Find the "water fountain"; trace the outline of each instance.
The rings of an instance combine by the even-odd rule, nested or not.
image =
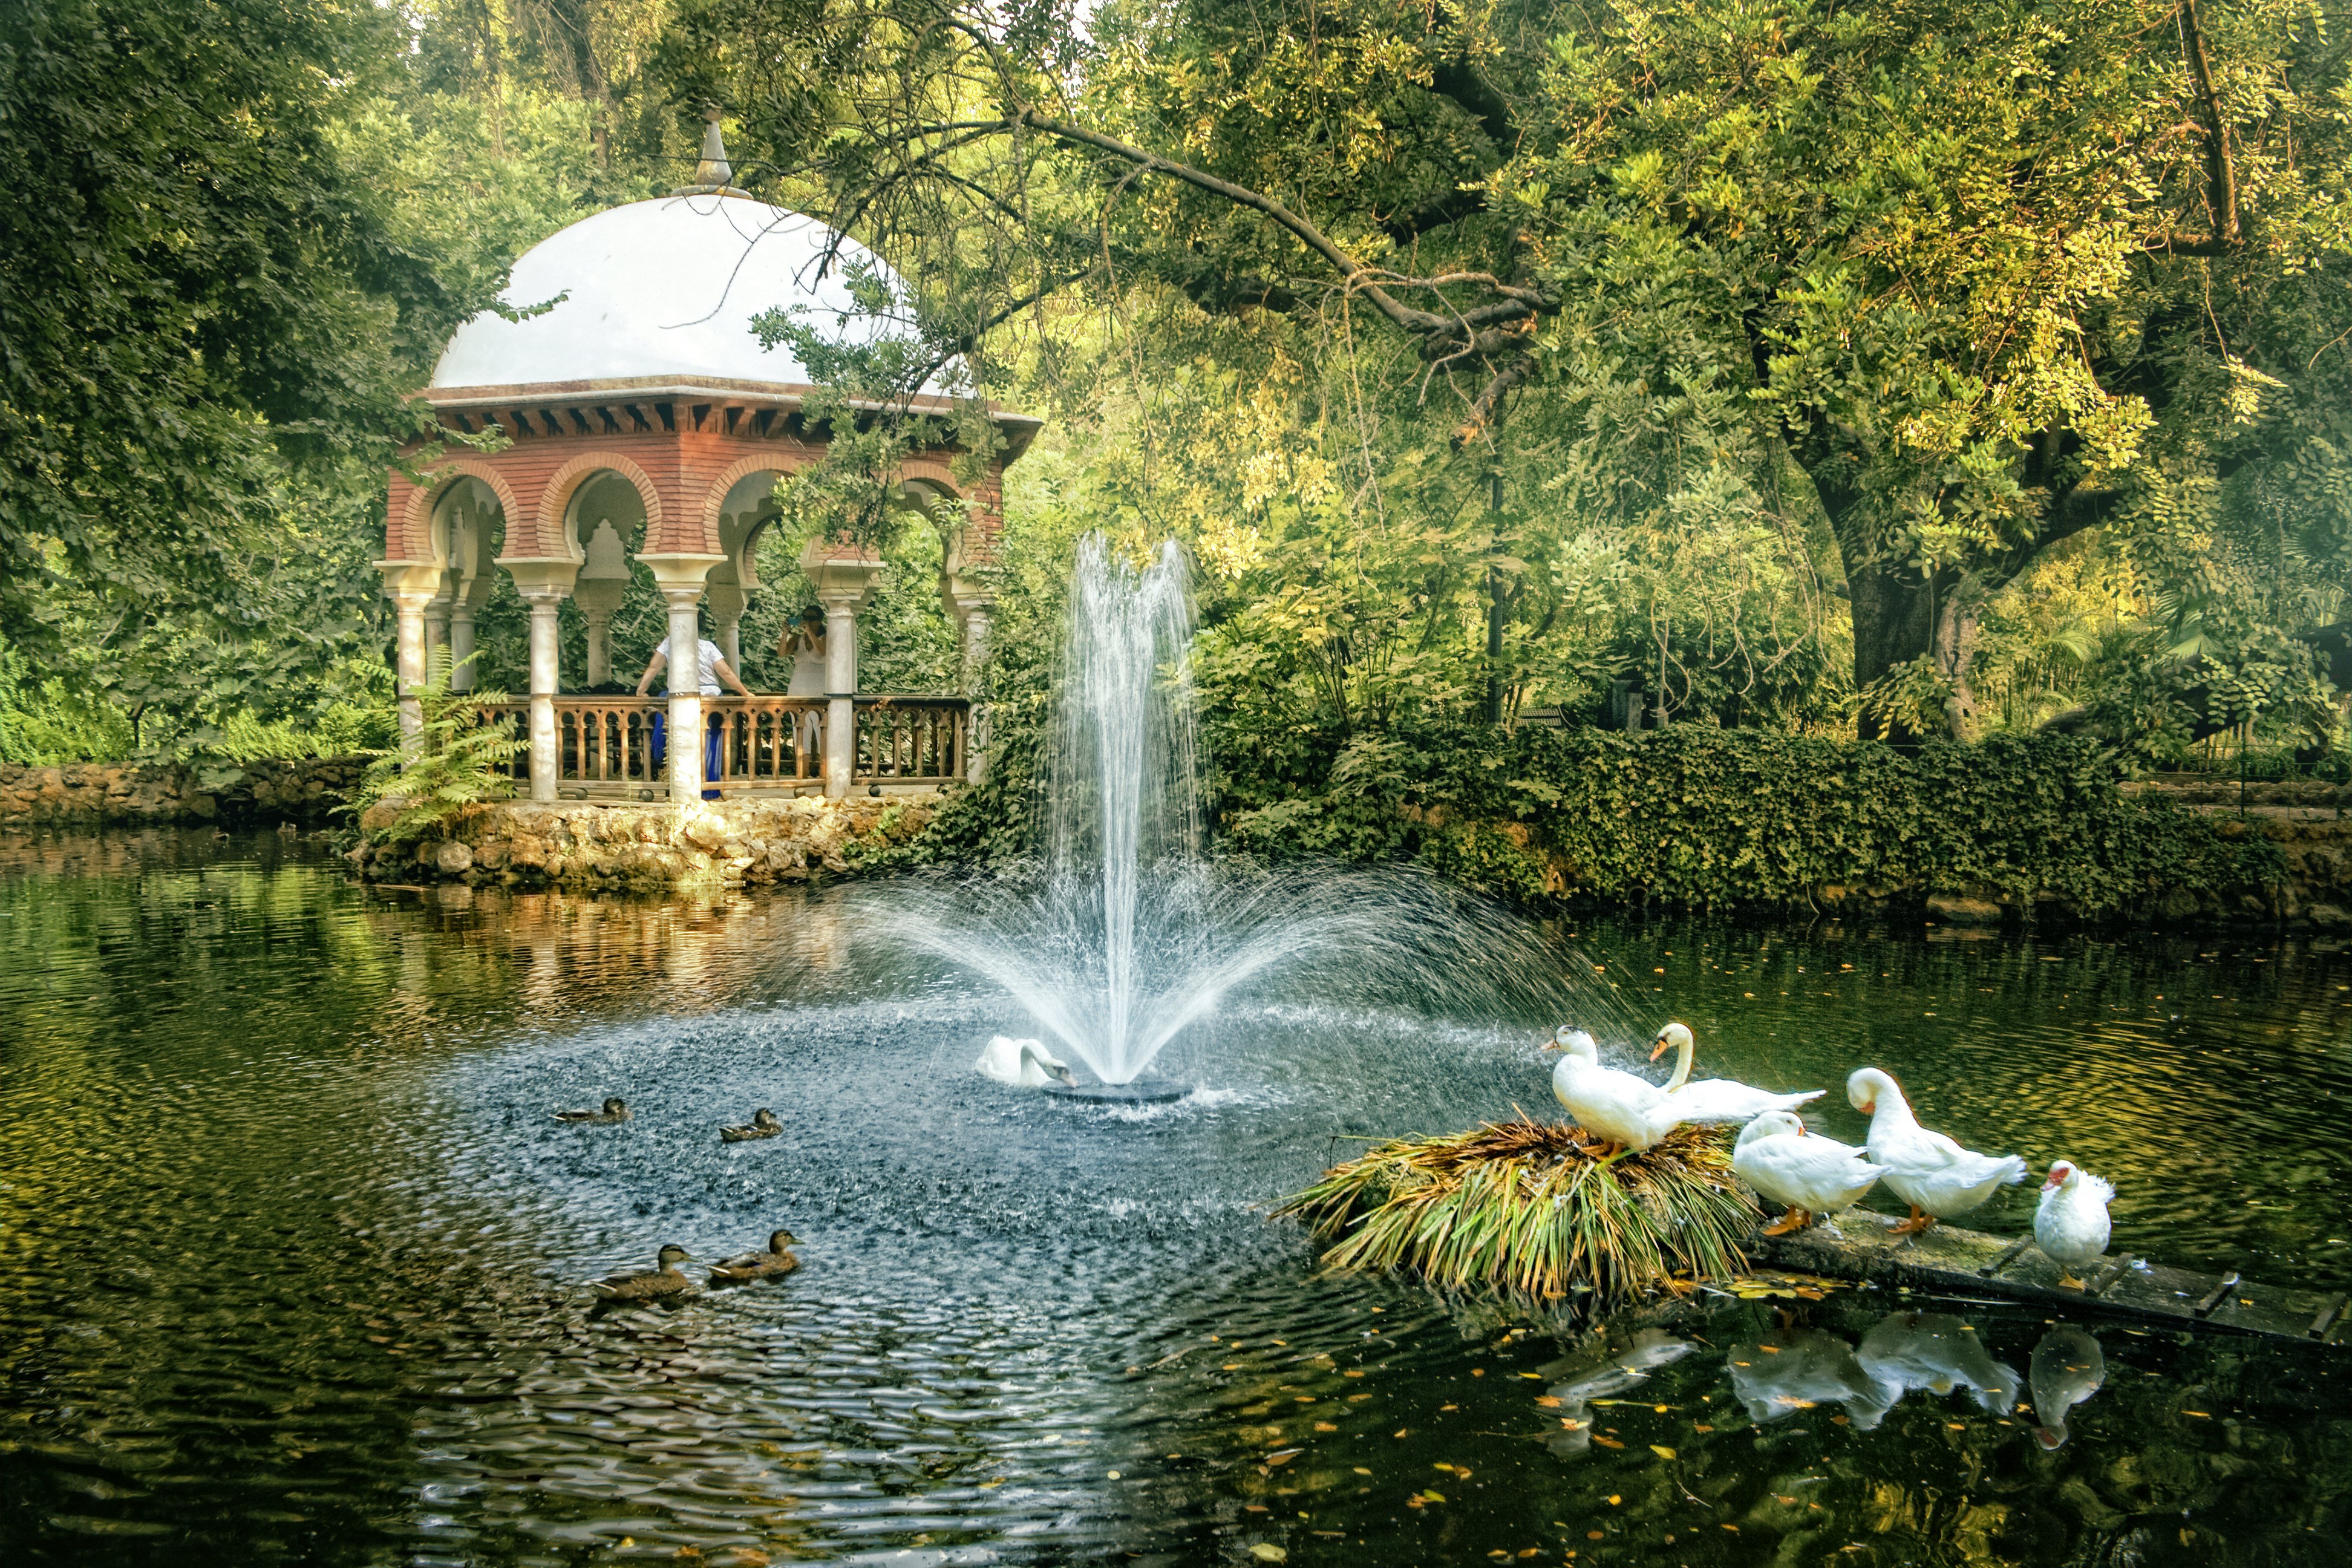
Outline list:
[[[1132,1101],[1180,1099],[1188,1086],[1152,1072],[1165,1047],[1213,1016],[1240,989],[1280,974],[1286,997],[1321,995],[1425,1005],[1470,1001],[1465,1014],[1553,1016],[1544,1004],[1528,1006],[1531,976],[1562,974],[1534,930],[1409,870],[1298,867],[1276,870],[1214,862],[1206,855],[1189,650],[1192,633],[1185,553],[1171,541],[1142,565],[1121,560],[1099,535],[1087,535],[1077,549],[1038,826],[1043,859],[1025,876],[960,885],[950,895],[916,888],[883,891],[877,932],[945,957],[1001,988],[1093,1078],[1057,1095]]]

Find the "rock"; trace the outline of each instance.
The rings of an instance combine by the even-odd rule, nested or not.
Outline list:
[[[435,862],[443,876],[458,877],[472,868],[474,862],[473,851],[469,846],[460,840],[449,840],[439,845],[435,855]]]
[[[1930,894],[1926,900],[1927,910],[1929,915],[1947,923],[1958,925],[1990,925],[2001,923],[2003,912],[2000,905],[1990,900],[1966,895],[1938,892]]]
[[[2330,903],[2314,903],[2305,910],[2305,917],[2313,926],[2324,929],[2340,929],[2352,923],[2352,918],[2342,907]]]

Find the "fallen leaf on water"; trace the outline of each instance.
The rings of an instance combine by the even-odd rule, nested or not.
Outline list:
[[[1352,1467],[1353,1473],[1368,1476],[1373,1473],[1370,1468],[1363,1467]]]
[[[1318,1422],[1313,1425],[1316,1431],[1323,1433],[1335,1433],[1339,1429],[1336,1424],[1326,1422]]]
[[[1276,1467],[1288,1463],[1305,1450],[1294,1447],[1272,1453],[1265,1457],[1263,1463],[1268,1467]]]
[[[1672,1460],[1677,1457],[1675,1449],[1671,1447],[1654,1444],[1650,1446],[1653,1452],[1664,1459]]]
[[[2210,1419],[2210,1413],[2197,1410],[2191,1410],[2184,1409],[2180,1414],[2189,1416]]]
[[[1695,1423],[1693,1428],[1697,1433],[1711,1433],[1717,1429],[1709,1424],[1700,1423]]]
[[[1591,1437],[1592,1442],[1612,1449],[1622,1449],[1624,1446],[1622,1442],[1596,1433]]]
[[[1409,1429],[1401,1428],[1393,1434],[1394,1437],[1400,1439],[1404,1438],[1407,1435]]]
[[[1286,1561],[1286,1552],[1281,1547],[1268,1543],[1262,1542],[1252,1545],[1249,1554],[1260,1561],[1269,1563],[1282,1563]]]
[[[1561,1399],[1556,1396],[1546,1395],[1538,1397],[1536,1402],[1539,1408],[1559,1408],[1563,1403]]]

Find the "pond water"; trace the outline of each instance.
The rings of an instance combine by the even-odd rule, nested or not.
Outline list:
[[[2032,1369],[2083,1352],[2045,1312],[1869,1290],[1703,1301],[1586,1334],[1391,1283],[1318,1278],[1302,1236],[1261,1209],[1363,1139],[1551,1108],[1535,1018],[1431,1017],[1323,996],[1237,1002],[1169,1064],[1202,1090],[1166,1108],[1080,1106],[983,1082],[969,1070],[981,1041],[1020,1019],[957,980],[855,950],[845,890],[677,903],[362,890],[308,846],[204,835],[0,840],[0,1563],[2341,1563],[2352,1488],[2352,1353],[2084,1318],[2105,1373],[2054,1451],[2036,1439]],[[2278,1282],[2352,1289],[2352,1213],[2336,1109],[2352,1088],[2352,957],[2312,942],[1980,937],[1935,931],[1610,920],[1554,932],[1560,970],[1613,987],[1612,1032],[1672,1014],[1699,1030],[1701,1071],[1827,1089],[1823,1130],[1858,1141],[1842,1078],[1865,1060],[1898,1072],[1930,1120],[1981,1148],[2075,1160],[2118,1183],[2117,1247]],[[797,1275],[665,1310],[593,1311],[585,1282],[680,1242],[701,1262],[753,1247],[780,1224],[803,1238]],[[548,1112],[614,1093],[635,1110],[625,1126],[560,1126]],[[787,1127],[773,1142],[721,1145],[716,1129],[768,1105]],[[1973,1222],[2000,1232],[2030,1227],[2031,1186]]]

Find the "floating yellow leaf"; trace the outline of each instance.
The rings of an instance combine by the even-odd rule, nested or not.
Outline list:
[[[1270,1543],[1261,1542],[1251,1545],[1250,1555],[1259,1561],[1268,1563],[1282,1563],[1286,1561],[1286,1552],[1284,1548]]]
[[[1535,1403],[1541,1408],[1559,1408],[1563,1403],[1561,1399],[1556,1396],[1545,1395],[1538,1398]]]
[[[1652,1444],[1651,1448],[1652,1452],[1664,1459],[1672,1460],[1677,1458],[1676,1449],[1668,1446]]]

